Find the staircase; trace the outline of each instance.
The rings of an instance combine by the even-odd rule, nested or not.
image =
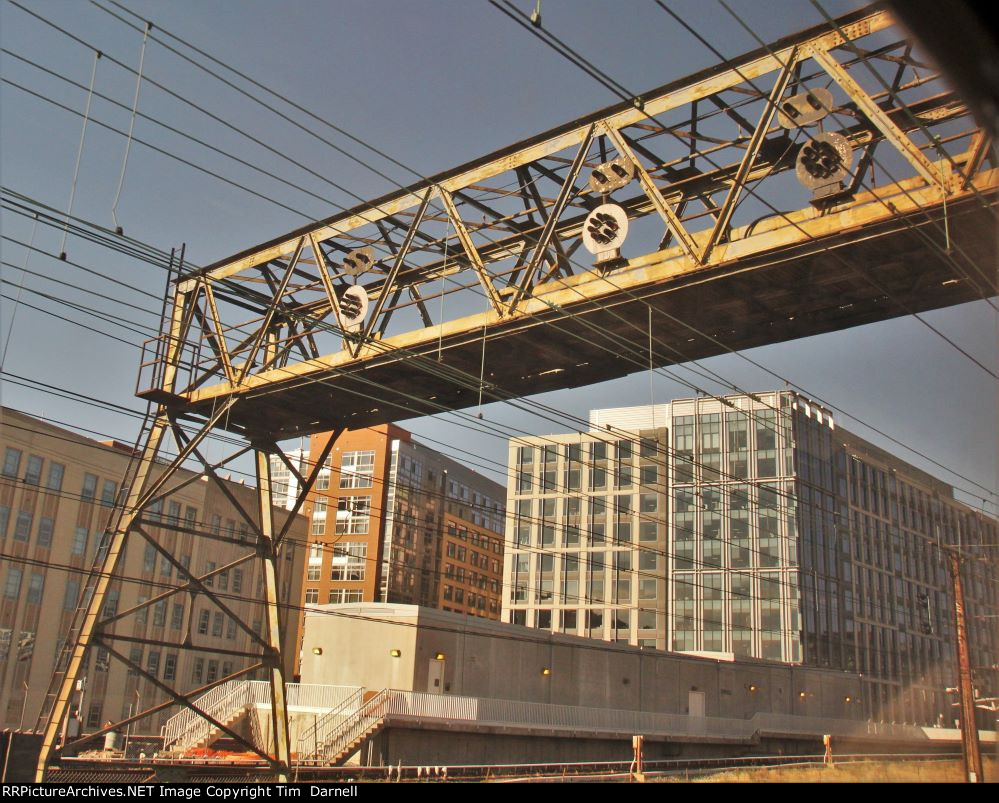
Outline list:
[[[229,728],[248,712],[255,702],[255,681],[237,679],[228,681],[214,688],[194,702],[198,709]],[[169,719],[164,727],[164,751],[179,753],[208,746],[223,733],[194,709],[185,709]]]
[[[365,702],[361,703],[363,690],[359,690],[342,704],[319,720],[313,728],[303,734],[299,747],[299,763],[320,766],[338,766],[357,751],[367,740],[384,726],[392,694],[389,690],[383,689]]]

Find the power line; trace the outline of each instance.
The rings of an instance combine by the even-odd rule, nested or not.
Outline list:
[[[861,423],[863,423],[862,421]]]
[[[520,544],[513,542],[506,542],[497,533],[497,540],[505,544],[507,549],[514,547],[525,548],[527,553],[538,555],[548,555],[552,554],[551,548],[547,548],[539,544]],[[421,489],[415,489],[411,486],[403,484],[397,483],[397,487],[427,496],[429,498],[437,498],[444,503],[452,498],[442,493],[437,493]],[[599,548],[604,548],[608,545],[612,547],[622,547],[633,550],[635,549],[635,541],[625,541],[612,537],[606,539],[599,544]],[[639,541],[638,546],[639,551],[645,551],[660,555],[666,558],[675,558],[687,559],[668,550],[670,548],[661,549],[647,545],[644,548]],[[691,558],[692,563],[696,565],[703,572],[704,570],[711,571],[716,570],[723,571],[722,566]],[[743,576],[747,576],[750,578],[754,576],[754,569],[750,567],[741,572],[738,568],[724,570],[730,573]],[[815,575],[814,570],[808,572],[807,568],[799,566],[785,567],[790,568],[794,574],[800,574],[803,578],[806,574],[810,576]],[[691,582],[690,575],[681,575],[677,578],[671,578],[678,580],[682,586],[684,584],[696,587],[700,585],[697,581]],[[785,586],[794,591],[798,591],[798,585],[790,584],[785,580],[774,580],[778,586]],[[824,572],[820,577],[837,583],[843,579]],[[533,524],[543,524],[548,521],[542,516],[537,517],[530,517],[529,521]],[[290,542],[302,545],[304,547],[317,542],[314,541],[302,541],[298,539],[289,539]],[[605,514],[613,514],[618,508],[612,503],[607,505]],[[687,530],[680,528],[674,522],[674,530],[683,533],[696,534],[694,530]],[[783,567],[773,567],[757,566],[756,571],[765,571],[769,568],[774,570],[778,570]],[[746,551],[751,554],[764,555],[762,551],[758,549],[754,549],[750,547]],[[585,548],[580,545],[576,547],[584,563],[586,553],[582,551]],[[607,562],[600,561],[601,565],[608,566],[613,565],[613,561],[608,554]],[[852,588],[849,592],[843,592],[854,596],[858,606],[860,603],[860,599],[855,597],[856,593]],[[650,575],[646,574],[651,579],[664,580],[664,578],[656,574]],[[652,520],[658,523],[666,523],[657,515]],[[365,558],[370,562],[375,563],[379,563],[378,558]],[[71,498],[82,498],[75,495],[66,493],[62,494]],[[574,551],[572,547],[563,544],[562,548],[570,551]],[[99,444],[93,443],[89,444],[95,448],[105,448]],[[16,424],[7,424],[13,428],[20,429]],[[483,507],[485,511],[493,513],[488,507]],[[49,433],[43,433],[52,437],[60,437]],[[382,481],[387,487],[390,483],[386,480]],[[615,604],[611,601],[604,601],[604,604]],[[636,574],[640,578],[643,573],[640,571]],[[588,546],[591,548],[595,545],[589,542]],[[508,511],[508,515],[513,515],[512,511]],[[371,511],[377,511],[377,509],[372,507]],[[726,518],[722,514],[720,520]],[[348,538],[350,534],[342,534]],[[603,555],[607,552],[602,552],[597,554]],[[467,507],[476,507],[473,505],[467,505]],[[931,537],[929,535],[925,535],[926,539]],[[427,570],[420,570],[425,574]],[[440,572],[437,572],[438,580]],[[415,567],[406,567],[408,568],[415,569]],[[631,604],[629,603],[617,603],[620,604]],[[388,512],[383,510],[383,514]],[[783,540],[780,536],[778,540]],[[609,494],[610,489],[606,490]],[[75,444],[79,441],[73,441]],[[342,540],[339,537],[337,541]],[[634,493],[633,489],[630,493]]]

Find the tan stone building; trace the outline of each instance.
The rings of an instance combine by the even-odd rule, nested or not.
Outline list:
[[[0,728],[34,727],[61,648],[120,489],[130,451],[119,444],[103,444],[5,408],[0,421],[0,619]],[[234,653],[254,650],[249,634],[203,595],[186,592],[172,596],[118,622],[115,631],[144,641],[116,641],[116,647],[166,684],[185,689],[196,688],[248,665],[249,660]],[[147,511],[144,524],[161,546],[200,576],[250,554],[248,527],[217,484],[202,479],[193,481]],[[81,716],[84,730],[93,729],[165,699],[152,684],[100,649],[94,649],[85,661]],[[139,535],[131,535],[121,566],[105,600],[104,615],[124,612],[180,583],[180,572]],[[307,523],[300,515],[290,530],[278,574],[287,672],[289,677],[299,644],[297,605],[301,595]],[[263,633],[264,607],[252,600],[262,598],[262,571],[257,561],[249,560],[214,575],[209,584],[252,629]],[[227,488],[247,511],[256,509],[256,490],[231,481]],[[178,709],[174,707],[138,724],[138,731],[152,734]],[[198,530],[234,538],[231,544],[196,536]],[[217,647],[218,653],[185,651],[184,644]],[[282,525],[289,512],[275,509],[275,521]],[[179,480],[193,476],[182,471]]]

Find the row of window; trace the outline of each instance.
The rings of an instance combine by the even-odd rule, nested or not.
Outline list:
[[[375,454],[374,450],[344,452],[342,456],[339,485],[340,489],[371,488],[373,484]],[[316,490],[328,490],[330,486],[330,476],[332,468],[332,455],[328,455],[316,481]]]
[[[329,589],[327,599],[327,604],[341,604],[363,602],[363,589]],[[305,593],[305,604],[319,604],[319,588],[306,588]]]
[[[11,447],[6,447],[1,475],[8,478],[18,478],[20,474],[20,467],[23,454],[21,450]],[[42,478],[44,459],[38,455],[29,454],[22,479],[25,484],[39,486]],[[61,491],[65,472],[65,465],[50,460],[45,489],[57,492]],[[94,475],[86,475],[90,478]],[[96,478],[94,483],[96,488]]]
[[[364,542],[343,542],[327,545],[316,542],[310,545],[309,555],[307,567],[307,581],[320,581],[325,551],[332,552],[330,580],[357,581],[364,580],[367,558],[367,550],[368,544]]]
[[[503,548],[503,543],[502,539],[494,539],[473,530],[470,534],[467,528],[457,525],[452,522],[448,522],[448,535],[462,541],[470,541],[471,546],[480,548],[486,551],[491,551],[496,554],[502,554]]]
[[[24,572],[21,568],[10,566],[8,570],[4,586],[3,595],[5,599],[16,600],[20,595]],[[41,602],[45,579],[43,574],[32,572],[30,575],[26,599],[26,604],[37,604]]]
[[[495,578],[491,578],[485,574],[479,574],[474,571],[467,572],[467,582],[474,587],[485,589],[488,585],[494,593],[499,593],[499,580]],[[456,567],[448,562],[445,567],[445,577],[460,583],[466,583],[466,569],[460,566]],[[494,572],[498,571],[498,565],[494,560]]]
[[[496,600],[487,598],[483,595],[446,584],[443,585],[443,599],[446,601],[452,601],[457,604],[467,605],[470,608],[476,609],[484,611],[488,609],[492,613],[498,613],[498,604]]]
[[[335,535],[348,535],[368,534],[370,526],[371,497],[367,496],[344,496],[337,499],[337,507],[335,527]],[[328,498],[324,497],[317,497],[314,502],[311,529],[311,535],[316,536],[326,534],[326,522]]]
[[[32,512],[22,510],[18,512],[13,530],[13,541],[30,542],[34,523],[34,516]],[[36,542],[37,546],[46,548],[51,546],[54,532],[54,519],[50,517],[39,517]],[[11,515],[10,506],[0,505],[0,541],[5,540],[8,532]]]
[[[218,611],[214,613],[207,609],[199,609],[197,631],[200,635],[208,635],[210,630],[211,637],[221,638],[224,630],[226,639],[231,640],[236,639],[237,625],[235,620]]]

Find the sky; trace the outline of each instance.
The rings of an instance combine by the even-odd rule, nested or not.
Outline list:
[[[155,34],[172,33],[356,137],[356,141],[316,124],[311,137],[152,42],[146,46],[138,111],[275,175],[268,177],[138,117],[116,212],[125,235],[164,250],[185,245],[188,263],[202,266],[303,225],[617,102],[616,97],[483,0],[357,0],[123,2],[123,6],[153,23]],[[109,0],[1,0],[2,84],[0,91],[0,178],[4,187],[66,213],[72,196],[73,215],[111,227],[126,138],[99,126],[98,121],[127,132],[136,79],[112,61],[138,66],[143,35],[101,9],[135,20]],[[165,276],[161,269],[70,236],[5,211],[0,336],[3,340],[2,403],[97,436],[135,440],[137,418],[38,390],[39,384],[141,411],[134,394],[142,335],[66,305],[73,300],[142,331],[156,327]],[[901,319],[702,361],[731,385],[760,391],[795,383],[812,397],[841,410],[839,424],[971,493],[961,497],[978,507],[997,485],[997,381],[914,318]],[[542,23],[621,84],[639,93],[718,63],[718,59],[651,1],[542,0]],[[689,388],[663,375],[640,373],[617,381],[543,396],[540,400],[567,413],[564,428],[501,404],[486,405],[482,416],[519,432],[538,434],[574,430],[592,408],[660,402],[691,395]],[[995,370],[998,327],[995,307],[978,302],[922,316],[977,360]],[[472,463],[497,479],[507,455],[504,440],[459,430],[450,416],[403,423],[426,442],[469,462],[454,444],[477,456]],[[758,44],[715,0],[672,0],[668,4],[727,57],[735,57]],[[729,3],[766,42],[823,21],[819,8],[805,0]],[[967,477],[961,480],[868,430],[869,424]],[[81,150],[81,128],[92,74],[96,91],[123,105],[94,96]],[[837,16],[862,5],[846,0],[823,0],[821,8]],[[696,379],[710,393],[732,392],[730,387]],[[517,0],[516,7],[530,13],[535,0]],[[94,70],[94,47],[105,53]],[[215,171],[240,188],[205,173]],[[65,249],[68,263],[52,257]]]

